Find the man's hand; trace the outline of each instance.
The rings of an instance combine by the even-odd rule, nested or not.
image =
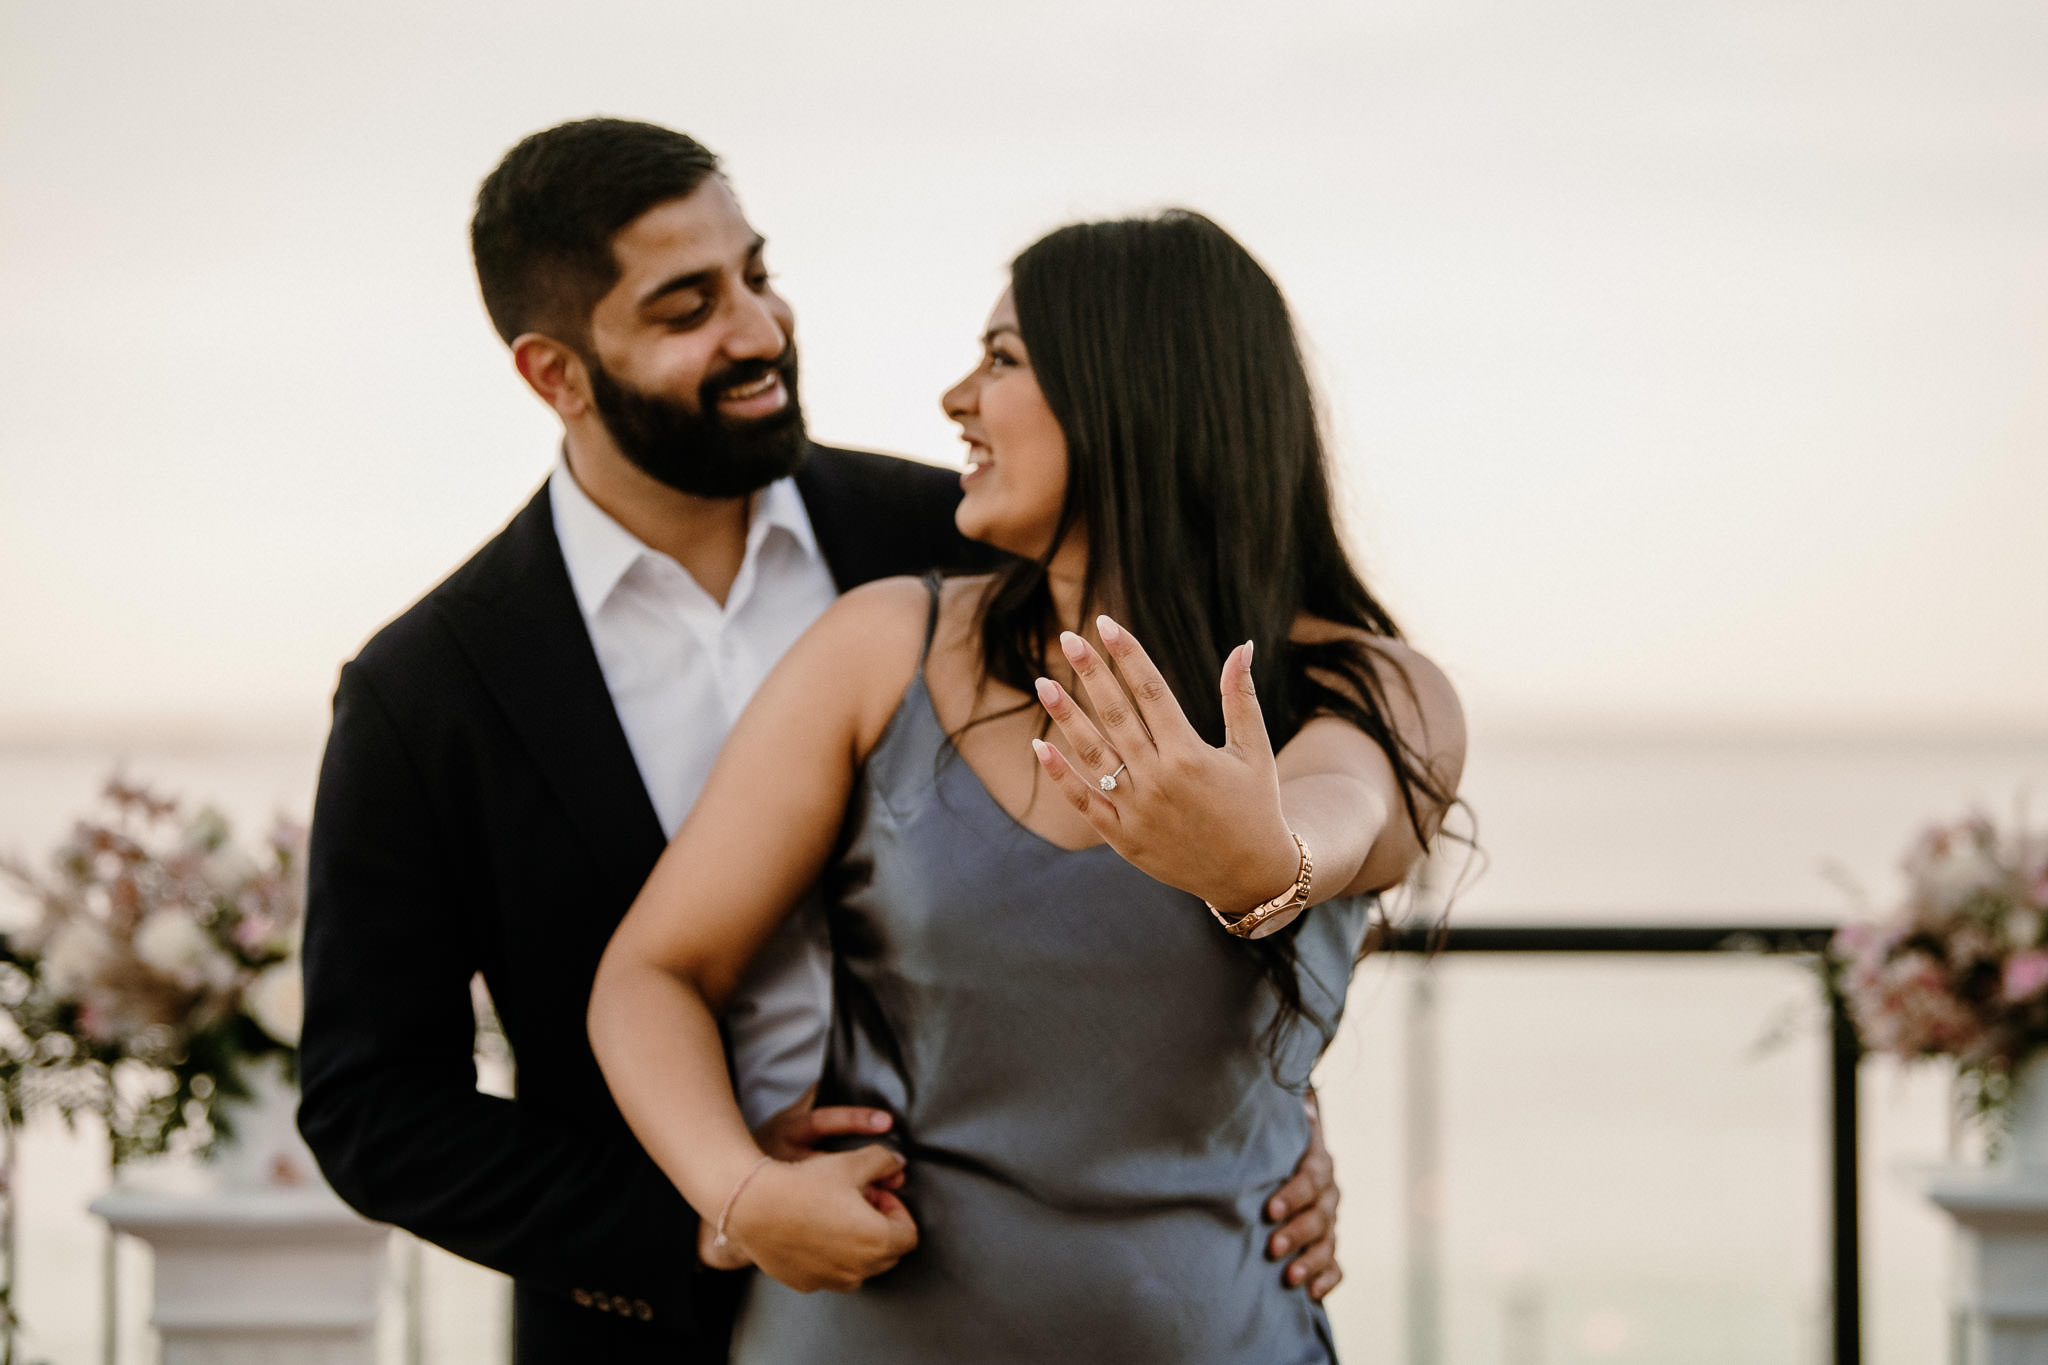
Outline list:
[[[1312,1090],[1304,1101],[1311,1122],[1310,1142],[1291,1178],[1265,1205],[1268,1219],[1281,1225],[1268,1239],[1267,1258],[1277,1261],[1291,1260],[1284,1273],[1289,1286],[1306,1286],[1310,1298],[1320,1301],[1342,1281],[1342,1271],[1336,1260],[1336,1211],[1341,1195],[1334,1179],[1334,1165],[1324,1141],[1318,1103]]]
[[[828,1137],[847,1136],[873,1137],[892,1127],[892,1116],[885,1111],[855,1106],[833,1106],[813,1109],[817,1089],[814,1085],[798,1101],[764,1121],[754,1132],[754,1137],[764,1153],[780,1161],[797,1162],[816,1154],[818,1144]]]
[[[779,1161],[795,1163],[816,1155],[818,1142],[830,1137],[851,1135],[869,1137],[888,1131],[893,1118],[885,1111],[853,1106],[813,1107],[817,1090],[814,1085],[798,1101],[764,1121],[752,1134],[764,1153]],[[698,1257],[710,1269],[738,1270],[752,1264],[730,1240],[723,1250],[714,1246],[715,1228],[708,1220],[699,1220]],[[896,1190],[903,1185],[903,1174],[900,1170],[871,1186],[868,1201],[880,1211],[888,1212],[875,1192]]]

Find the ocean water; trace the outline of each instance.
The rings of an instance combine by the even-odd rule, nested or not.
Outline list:
[[[1316,1076],[1344,1192],[1339,1243],[1347,1277],[1329,1307],[1347,1361],[1410,1362],[1406,1231],[1416,1210],[1437,1232],[1440,1365],[1602,1365],[1606,1363],[1806,1365],[1826,1359],[1826,1056],[1814,983],[1793,961],[1458,958],[1431,968],[1440,1118],[1436,1185],[1412,1190],[1406,1178],[1406,1057],[1419,965],[1370,959],[1360,969],[1344,1025]],[[1857,909],[1828,868],[1862,883],[1879,908],[1897,891],[1895,861],[1920,823],[1977,805],[2004,814],[2023,790],[2048,788],[2048,739],[1491,736],[1479,730],[1467,783],[1488,865],[1454,905],[1458,921],[1832,920]],[[1951,1247],[1946,1226],[1918,1194],[1914,1172],[1955,1151],[1945,1074],[1872,1060],[1863,1071],[1865,1341],[1872,1365],[1920,1365],[1945,1358]],[[253,832],[273,810],[305,812],[317,762],[317,736],[298,742],[114,751],[84,746],[0,750],[0,849],[40,857],[120,759],[132,776],[221,806]],[[104,1142],[42,1121],[23,1137],[18,1179],[25,1359],[79,1365],[99,1361],[101,1229],[83,1208],[106,1184]],[[459,1365],[504,1359],[504,1282],[438,1251],[396,1248],[383,1359],[400,1361],[399,1268],[418,1255],[425,1359]],[[154,1359],[147,1323],[148,1251],[128,1242],[120,1247],[120,1361],[131,1365]]]

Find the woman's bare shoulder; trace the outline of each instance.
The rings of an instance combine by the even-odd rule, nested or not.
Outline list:
[[[1303,615],[1296,622],[1290,638],[1301,645],[1346,642],[1359,647],[1371,664],[1395,726],[1415,749],[1461,768],[1466,744],[1465,716],[1457,691],[1444,671],[1426,655],[1405,642],[1321,618]],[[1321,681],[1349,690],[1350,680],[1325,674]]]
[[[858,751],[863,754],[880,732],[913,677],[920,657],[932,598],[922,579],[904,576],[876,580],[851,589],[839,596],[807,631],[777,670],[794,672],[822,705],[828,692],[850,704]]]
[[[841,594],[820,620],[833,620],[835,629],[846,630],[888,626],[912,619],[921,628],[929,608],[930,595],[923,579],[906,575],[878,579],[854,587]]]
[[[921,630],[930,606],[930,590],[924,577],[903,575],[877,579],[850,589],[837,598],[827,614],[858,625],[884,625],[905,618],[913,619]],[[941,580],[942,612],[949,612],[956,606],[976,599],[990,582],[992,574],[950,576]]]
[[[1290,634],[1291,641],[1301,644],[1319,644],[1341,641],[1362,647],[1383,673],[1390,668],[1402,674],[1413,676],[1419,685],[1438,686],[1448,690],[1451,684],[1443,671],[1427,656],[1404,641],[1384,636],[1362,628],[1343,624],[1304,614],[1298,617]]]
[[[897,652],[902,639],[909,637],[920,651],[932,608],[932,597],[926,579],[899,575],[872,581],[849,590],[837,599],[814,627],[848,644],[866,644],[861,653],[876,653],[885,657]],[[950,625],[973,616],[989,575],[944,578],[940,587],[939,623],[942,633]]]

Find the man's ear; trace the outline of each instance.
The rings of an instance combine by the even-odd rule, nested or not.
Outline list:
[[[530,332],[518,336],[510,345],[515,366],[529,387],[565,421],[581,416],[590,410],[591,402],[588,377],[581,358],[572,348],[542,333]]]

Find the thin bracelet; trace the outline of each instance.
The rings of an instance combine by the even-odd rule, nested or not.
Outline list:
[[[725,1202],[717,1221],[714,1239],[714,1247],[722,1251],[729,1246],[728,1223],[731,1212],[739,1196],[760,1169],[775,1159],[771,1156],[763,1155],[738,1181]]]

